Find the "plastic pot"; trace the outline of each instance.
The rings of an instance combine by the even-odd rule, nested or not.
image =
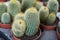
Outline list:
[[[11,24],[6,24],[0,23],[0,28],[6,28],[10,29],[11,28]]]
[[[41,30],[39,29],[36,35],[29,37],[27,35],[23,35],[25,36],[19,38],[13,35],[13,40],[39,40],[39,39],[41,35]]]

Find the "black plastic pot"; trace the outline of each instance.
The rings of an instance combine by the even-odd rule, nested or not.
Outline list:
[[[0,38],[2,38],[4,40],[10,40],[4,33],[0,31]]]

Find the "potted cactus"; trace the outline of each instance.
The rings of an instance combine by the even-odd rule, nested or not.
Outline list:
[[[40,22],[39,18],[39,14],[36,8],[34,7],[30,7],[32,8],[28,8],[23,15],[23,13],[21,13],[16,15],[15,18],[15,19],[12,26],[13,38],[16,40],[20,40],[18,39],[25,40],[38,40],[40,38],[41,32],[40,28],[39,27]],[[20,16],[19,17],[19,15],[20,15]]]
[[[60,22],[59,20],[57,27],[57,34],[58,40],[60,40]]]

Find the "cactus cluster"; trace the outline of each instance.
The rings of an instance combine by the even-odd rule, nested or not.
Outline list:
[[[7,9],[9,14],[13,17],[20,12],[21,8],[21,5],[19,1],[15,0],[10,0],[8,7],[8,9]]]
[[[56,0],[49,0],[47,6],[49,9],[50,13],[53,12],[56,14],[57,14],[59,6],[58,1]]]
[[[26,21],[27,25],[26,35],[31,36],[36,34],[38,30],[40,21],[39,18],[39,14],[37,10],[35,9],[37,8],[32,7],[28,9],[25,11],[25,17],[24,17]]]

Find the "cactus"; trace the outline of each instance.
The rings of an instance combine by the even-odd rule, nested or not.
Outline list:
[[[0,2],[0,13],[3,13],[7,11],[7,6],[3,3],[5,2]]]
[[[8,14],[9,12],[12,17],[13,17],[20,12],[21,5],[20,5],[19,1],[15,0],[10,0],[8,8]]]
[[[58,30],[59,34],[60,32],[60,21],[59,21],[57,26]]]
[[[3,13],[1,17],[1,22],[5,24],[7,24],[11,22],[11,19],[9,14],[7,13]]]
[[[16,20],[13,22],[12,29],[13,32],[16,37],[20,37],[23,36],[26,30],[26,22],[24,20],[20,19],[18,20]]]
[[[47,18],[49,15],[49,9],[47,7],[43,6],[39,9],[40,17],[41,22],[45,23]]]
[[[22,11],[25,12],[25,10],[33,6],[36,1],[37,0],[22,0]]]
[[[37,1],[36,2],[34,5],[34,7],[38,8],[36,9],[39,10],[43,5],[41,2]]]
[[[47,25],[53,25],[56,19],[56,17],[55,13],[50,13],[50,14],[47,19]]]
[[[15,16],[15,20],[22,19],[24,19],[24,14],[22,12],[20,13]]]
[[[37,10],[35,9],[37,8],[32,7],[28,9],[25,11],[25,17],[24,17],[27,24],[27,28],[26,33],[27,36],[32,36],[36,34],[38,30],[40,21],[39,18],[39,14]]]
[[[47,6],[49,9],[50,13],[53,12],[56,14],[57,14],[59,6],[58,1],[56,0],[49,0]]]

